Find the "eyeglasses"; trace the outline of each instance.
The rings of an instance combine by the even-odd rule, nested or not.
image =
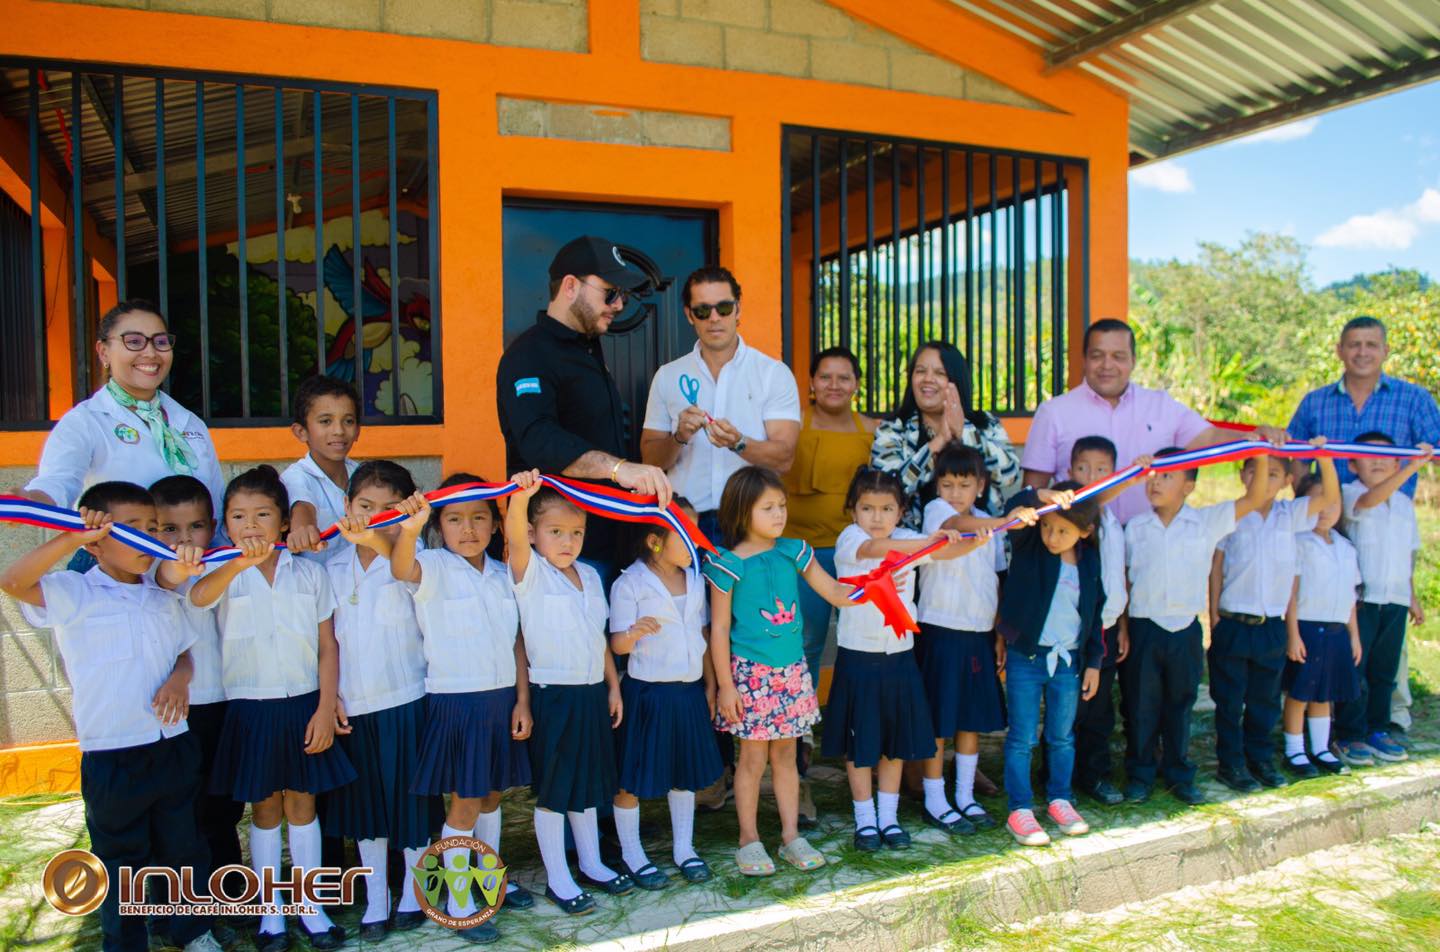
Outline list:
[[[712,304],[698,304],[687,308],[697,320],[704,321],[709,319],[713,312],[722,317],[728,317],[735,313],[739,303],[731,298]]]
[[[164,332],[149,336],[139,332],[128,332],[118,335],[118,339],[122,342],[126,349],[133,352],[143,351],[148,344],[152,344],[157,352],[167,352],[172,350],[176,342],[176,334]],[[117,337],[107,337],[107,341],[117,339]]]
[[[617,287],[612,287],[606,288],[581,279],[582,283],[593,288],[604,292],[604,304],[607,306],[613,306],[617,303],[624,305],[627,301],[629,296],[629,292]]]

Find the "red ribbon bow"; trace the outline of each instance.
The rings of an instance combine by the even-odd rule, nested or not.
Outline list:
[[[941,538],[917,552],[908,555],[893,551],[889,552],[877,567],[863,575],[840,578],[840,582],[855,586],[856,590],[850,597],[860,604],[870,603],[880,611],[885,623],[895,634],[897,638],[903,638],[906,633],[918,632],[919,628],[909,613],[895,585],[893,574],[950,544],[948,539]]]

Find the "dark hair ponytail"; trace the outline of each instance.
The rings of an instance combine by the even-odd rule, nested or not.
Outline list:
[[[275,468],[267,464],[261,464],[240,474],[230,481],[225,490],[221,511],[228,512],[229,503],[234,495],[241,492],[254,493],[266,496],[272,500],[280,510],[283,518],[288,519],[290,508],[288,492]]]

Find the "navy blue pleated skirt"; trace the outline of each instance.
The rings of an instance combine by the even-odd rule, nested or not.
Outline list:
[[[1287,695],[1294,700],[1318,703],[1351,701],[1359,696],[1359,680],[1351,649],[1348,627],[1344,624],[1300,621],[1299,627],[1307,658],[1302,664],[1287,660],[1281,683]]]
[[[236,801],[255,803],[265,799],[277,791],[287,790],[317,794],[335,789],[356,780],[357,773],[343,749],[335,744],[319,754],[305,753],[305,731],[319,704],[319,691],[299,696],[267,700],[237,699],[228,700],[224,726],[219,739],[209,783],[209,793],[230,795]]]
[[[427,703],[423,696],[407,704],[350,717],[351,733],[336,738],[358,773],[357,781],[335,790],[322,799],[321,819],[325,835],[361,840],[386,838],[394,849],[423,847],[443,820],[443,805],[437,797],[411,794],[409,781],[418,766]]]
[[[857,767],[877,766],[881,757],[903,760],[919,760],[934,756],[936,736],[925,697],[924,686],[912,650],[890,654],[860,651],[839,647],[824,719],[822,754],[828,757],[842,756]]]
[[[428,694],[426,723],[417,766],[412,775],[410,791],[417,794],[436,795],[455,793],[464,798],[476,798],[530,783],[531,774],[525,741],[515,741],[511,735],[511,718],[516,699],[516,689],[512,686],[479,692]]]
[[[618,734],[620,788],[638,797],[649,798],[664,796],[672,789],[693,791],[707,787],[721,775],[723,768],[713,736],[703,682],[651,682],[628,677],[622,681],[623,719]]]
[[[530,698],[535,727],[528,743],[533,787],[537,806],[556,812],[580,811],[610,803],[617,789],[614,734],[610,722],[607,685],[603,681],[595,684],[532,686]]]
[[[1005,729],[1007,725],[1005,700],[996,667],[993,632],[963,631],[922,623],[921,630],[915,637],[915,655],[921,674],[937,738],[950,738],[958,732],[986,733]]]

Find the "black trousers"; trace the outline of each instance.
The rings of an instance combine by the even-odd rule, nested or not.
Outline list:
[[[1243,769],[1248,763],[1272,763],[1274,755],[1273,734],[1282,712],[1282,677],[1285,666],[1287,634],[1283,617],[1268,617],[1262,625],[1250,625],[1222,617],[1212,632],[1208,658],[1210,677],[1210,693],[1216,705],[1215,716],[1218,761],[1221,768]]]
[[[1099,685],[1095,695],[1088,700],[1079,700],[1074,731],[1075,747],[1074,785],[1081,790],[1092,788],[1101,780],[1110,780],[1112,768],[1110,739],[1115,727],[1115,703],[1113,695],[1118,671],[1114,664],[1101,667]]]
[[[1387,730],[1390,720],[1391,703],[1408,621],[1408,607],[1395,604],[1380,604],[1361,601],[1357,606],[1357,623],[1363,656],[1359,668],[1359,696],[1352,701],[1337,704],[1335,727],[1337,740],[1346,742],[1364,740],[1369,733]]]
[[[204,792],[204,778],[208,778],[213,767],[216,749],[225,718],[226,702],[191,706],[187,716],[188,729],[200,745],[202,790],[196,801],[196,810],[200,831],[209,848],[212,869],[227,865],[243,865],[237,826],[243,815],[245,804],[234,800],[229,795],[213,795]]]
[[[191,732],[137,747],[82,753],[81,785],[92,852],[104,863],[111,884],[100,910],[105,952],[146,952],[149,942],[145,917],[119,915],[119,868],[125,865],[134,870],[146,865],[194,868],[196,883],[206,883],[211,869],[209,855],[196,818],[196,802],[201,786],[201,757],[199,741]],[[173,916],[169,921],[170,938],[182,946],[211,928],[210,916]]]
[[[1192,783],[1197,769],[1188,756],[1192,714],[1204,662],[1203,634],[1198,619],[1180,631],[1170,632],[1148,619],[1131,618],[1129,627],[1130,653],[1124,668],[1126,715],[1129,732],[1126,761],[1129,780],[1152,785],[1159,769],[1169,785]],[[1157,765],[1157,739],[1163,748]]]

